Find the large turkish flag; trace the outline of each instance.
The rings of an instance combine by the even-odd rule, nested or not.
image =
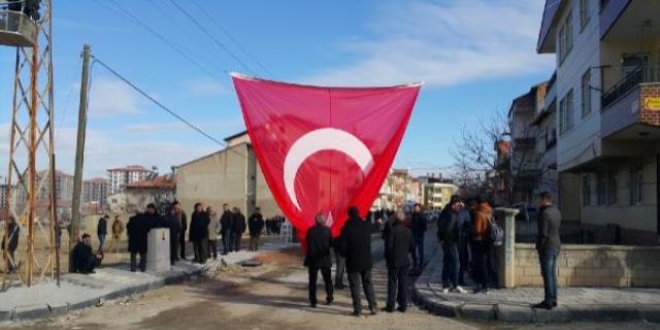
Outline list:
[[[393,162],[406,128],[420,89],[420,84],[390,87],[366,88],[333,88],[297,85],[257,79],[234,75],[233,79],[249,135],[264,176],[275,199],[283,212],[304,239],[308,228],[314,225],[314,217],[319,213],[328,218],[327,223],[336,237],[347,219],[348,206],[356,206],[364,218],[378,194]]]

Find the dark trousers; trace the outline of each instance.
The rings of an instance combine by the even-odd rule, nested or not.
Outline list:
[[[372,278],[371,269],[368,270],[355,272],[348,272],[348,279],[353,303],[353,307],[354,311],[360,313],[362,310],[362,304],[360,290],[360,284],[361,282],[370,309],[375,310],[377,307],[373,285]]]
[[[8,258],[9,256],[8,263],[8,271],[11,272],[15,271],[16,269],[17,262],[14,256],[15,250],[8,250]]]
[[[460,261],[459,276],[458,280],[460,285],[464,285],[464,273],[469,269],[470,261],[469,246],[467,237],[462,237],[459,242],[458,247],[459,259]]]
[[[490,251],[489,242],[485,240],[479,241],[473,241],[473,249],[475,261],[475,281],[477,285],[477,289],[487,289],[489,280],[489,262],[490,260],[489,255]]]
[[[239,233],[235,233],[233,238],[234,250],[232,250],[236,252],[240,251],[241,242],[242,236],[243,235]]]
[[[250,246],[250,251],[258,251],[259,245],[260,236],[251,236],[250,239],[250,243],[249,248]]]
[[[424,237],[423,235],[421,236],[415,236],[413,240],[414,242],[414,249],[412,252],[413,263],[413,267],[417,269],[421,269],[423,266],[425,261],[424,257]]]
[[[232,251],[231,237],[232,235],[230,230],[225,230],[223,231],[222,232],[223,250],[223,254],[226,254]]]
[[[204,263],[207,261],[208,243],[208,239],[198,239],[193,242],[193,246],[195,259],[194,260],[195,262]]]
[[[455,288],[459,285],[458,281],[459,277],[459,272],[460,264],[459,257],[458,248],[457,244],[443,244],[443,262],[442,279],[443,287],[448,288],[448,287]]]
[[[392,310],[395,306],[395,298],[400,308],[405,309],[407,308],[407,283],[409,268],[408,266],[404,267],[388,267],[388,275],[387,298],[387,303],[386,307]]]
[[[309,299],[312,306],[317,304],[317,283],[318,273],[320,269],[323,278],[326,294],[326,302],[333,302],[333,285],[331,277],[331,268],[320,268],[310,267],[308,271],[309,271]]]
[[[103,247],[106,240],[107,235],[105,234],[101,234],[103,235],[98,235],[99,241],[99,251],[103,251]]]
[[[345,270],[345,261],[346,263],[345,257],[341,256],[337,249],[335,249],[336,266],[335,275],[335,285],[339,286],[340,287],[344,286],[344,279],[343,281]]]
[[[139,269],[143,272],[147,271],[146,270],[146,252],[141,252],[137,253],[135,252],[131,252],[130,255],[130,263],[131,271],[134,272],[137,270],[137,257],[139,254]]]
[[[178,259],[178,247],[179,243],[178,238],[175,237],[170,239],[170,257],[171,265],[174,265],[175,261],[179,260]]]
[[[179,236],[179,249],[180,255],[179,253],[180,258],[185,260],[186,258],[186,249],[185,236],[185,232],[182,232]]]
[[[544,284],[544,290],[545,294],[544,301],[549,304],[557,303],[557,294],[558,286],[556,273],[557,275],[556,261],[559,253],[559,249],[548,249],[544,251],[539,251],[539,259],[541,268],[541,272]]]
[[[213,257],[213,259],[217,259],[217,241],[216,239],[210,240],[209,238],[208,243],[208,258]]]

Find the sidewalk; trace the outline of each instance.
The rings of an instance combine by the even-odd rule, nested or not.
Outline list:
[[[437,315],[484,321],[496,320],[514,323],[558,323],[576,321],[603,322],[620,321],[637,321],[660,322],[660,289],[648,289],[632,288],[628,289],[608,288],[560,288],[558,293],[560,306],[550,311],[531,309],[530,304],[540,302],[544,295],[543,288],[523,288],[492,290],[487,294],[461,294],[453,293],[443,294],[441,278],[442,270],[442,250],[436,247],[428,265],[415,283],[414,296],[419,306]],[[470,292],[473,286],[469,285],[465,288]]]
[[[129,264],[97,269],[95,274],[86,275],[78,274],[66,274],[61,277],[60,288],[54,283],[40,283],[29,288],[25,287],[12,287],[0,293],[0,322],[22,320],[29,320],[64,315],[71,311],[94,306],[105,301],[125,297],[164,286],[182,282],[200,275],[208,271],[223,266],[223,261],[228,265],[237,264],[251,259],[261,252],[273,251],[299,245],[287,243],[274,242],[262,244],[259,252],[250,252],[245,250],[225,256],[219,256],[216,261],[211,260],[204,265],[194,264],[188,261],[179,261],[169,272],[159,273],[152,273],[130,272]]]

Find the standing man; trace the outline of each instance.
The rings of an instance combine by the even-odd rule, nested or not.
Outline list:
[[[146,272],[146,261],[147,243],[148,233],[151,227],[150,226],[143,214],[136,214],[130,218],[126,226],[128,239],[128,249],[130,253],[130,262],[131,272],[135,272],[137,268],[137,255],[140,259],[139,264],[140,272]]]
[[[331,270],[332,262],[331,258],[332,234],[330,229],[324,225],[325,220],[321,214],[318,214],[315,219],[316,225],[308,230],[307,237],[307,253],[304,264],[308,267],[309,273],[309,296],[311,307],[316,308],[317,304],[317,298],[316,294],[317,288],[317,279],[319,270],[320,270],[324,281],[326,293],[326,304],[329,305],[333,303],[333,286],[331,276]]]
[[[411,231],[402,224],[405,217],[403,210],[398,210],[394,218],[393,222],[388,221],[389,227],[384,233],[385,245],[385,258],[388,270],[387,303],[384,311],[390,313],[394,312],[395,298],[398,303],[397,311],[404,312],[407,310],[407,280],[410,264],[409,251],[415,248]]]
[[[7,233],[6,235],[3,235],[2,245],[2,249],[7,251],[8,257],[8,263],[7,268],[10,273],[15,273],[16,269],[17,262],[14,255],[18,245],[19,238],[20,228],[17,224],[14,217],[10,216],[8,225],[5,229]],[[8,245],[5,239],[6,236],[8,239]]]
[[[465,285],[464,274],[468,271],[470,263],[470,253],[469,244],[471,237],[471,221],[469,212],[466,208],[464,200],[460,199],[460,205],[461,207],[458,216],[459,235],[458,242],[458,250],[460,263],[459,274],[459,285],[463,286]]]
[[[186,246],[185,238],[185,234],[188,229],[188,225],[187,218],[185,213],[182,209],[180,204],[178,201],[174,201],[172,205],[173,213],[174,216],[179,223],[178,245],[179,251],[179,255],[181,259],[186,260],[186,254],[185,250]],[[177,258],[174,260],[176,261],[179,259]]]
[[[259,246],[259,240],[264,226],[264,222],[263,217],[260,211],[260,208],[257,207],[254,213],[250,217],[248,221],[249,232],[250,238],[250,251],[257,251]]]
[[[241,212],[240,208],[235,207],[233,216],[232,225],[232,236],[233,236],[232,240],[234,244],[234,251],[239,252],[241,244],[241,239],[243,234],[246,230],[247,226],[245,216]]]
[[[340,253],[346,257],[346,264],[350,289],[353,303],[353,316],[361,316],[362,308],[360,290],[360,282],[361,282],[368,302],[370,311],[372,315],[377,314],[377,304],[373,287],[371,270],[373,266],[371,251],[371,227],[369,223],[360,218],[357,207],[351,206],[348,210],[349,218],[343,227],[340,239]]]
[[[425,233],[427,229],[427,220],[425,216],[421,211],[421,204],[415,203],[412,215],[412,231],[415,247],[413,253],[414,271],[416,274],[420,274],[425,262],[424,255],[424,239]]]
[[[217,249],[218,251],[217,243],[217,239],[221,229],[220,226],[220,219],[218,214],[213,207],[209,206],[206,211],[208,215],[209,219],[208,232],[208,257],[213,256],[213,260],[217,260]]]
[[[124,231],[124,226],[122,222],[120,220],[118,215],[117,215],[112,225],[112,233],[113,235],[111,243],[111,252],[114,246],[115,253],[118,253],[119,249],[120,239]]]
[[[559,253],[561,244],[559,232],[561,220],[561,215],[559,210],[553,206],[552,194],[544,192],[539,195],[539,206],[541,211],[541,215],[538,224],[538,228],[536,246],[538,253],[544,285],[545,298],[543,302],[534,305],[533,307],[550,310],[557,306],[557,290],[558,286],[556,277],[557,271],[556,261]]]
[[[201,203],[196,203],[194,207],[194,211],[191,217],[189,236],[189,240],[193,243],[194,255],[194,262],[203,264],[206,263],[208,248],[208,228],[210,220],[208,214],[203,211],[203,207]]]
[[[232,231],[233,215],[229,209],[229,205],[225,203],[223,206],[223,213],[221,219],[221,225],[223,245],[223,251],[222,255],[226,255],[232,251],[232,240],[231,242],[232,235]]]
[[[482,196],[477,199],[477,205],[473,208],[472,213],[473,224],[472,225],[473,247],[472,252],[474,253],[476,273],[475,279],[476,285],[474,293],[487,292],[489,280],[489,254],[491,250],[491,243],[489,230],[493,215],[491,206]]]
[[[103,247],[107,236],[107,220],[108,222],[110,216],[106,215],[99,219],[97,227],[97,233],[99,241],[99,251],[103,251]]]
[[[447,293],[450,291],[460,293],[465,293],[465,290],[459,286],[459,278],[460,264],[458,246],[460,233],[459,218],[459,213],[462,208],[462,202],[458,196],[453,196],[448,204],[442,212],[438,225],[438,231],[437,235],[443,249],[443,269],[442,273],[443,293]]]
[[[169,235],[170,243],[170,257],[171,265],[174,265],[178,258],[178,248],[180,236],[181,229],[179,220],[177,216],[175,208],[171,208],[170,213],[166,219],[168,229],[169,227],[170,237]]]

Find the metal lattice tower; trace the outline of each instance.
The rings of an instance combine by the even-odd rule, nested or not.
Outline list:
[[[6,201],[2,208],[3,212],[4,228],[8,228],[10,215],[16,220],[20,229],[18,248],[13,259],[3,250],[4,269],[3,288],[16,283],[29,286],[36,282],[54,277],[56,270],[56,258],[58,254],[56,240],[57,213],[55,164],[54,153],[54,119],[52,47],[52,0],[23,1],[23,6],[40,5],[36,15],[25,11],[25,7],[18,11],[11,10],[11,6],[0,9],[0,45],[16,47],[12,124],[10,134],[10,151],[6,190]],[[16,273],[8,274],[9,265],[18,266]],[[8,231],[3,229],[5,241],[8,237]]]

